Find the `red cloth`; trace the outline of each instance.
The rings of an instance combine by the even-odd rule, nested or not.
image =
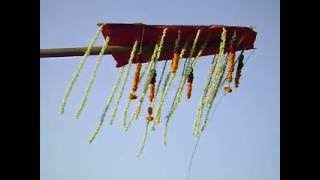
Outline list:
[[[171,50],[162,50],[159,61],[172,59],[173,55],[173,49],[175,41],[178,35],[178,30],[180,30],[180,44],[179,48],[181,48],[187,40],[189,40],[189,44],[184,56],[185,57],[189,57],[190,52],[193,40],[195,37],[198,29],[201,29],[200,35],[198,40],[197,47],[200,48],[202,44],[208,40],[207,48],[204,49],[202,56],[217,54],[219,51],[220,40],[223,26],[227,30],[226,47],[226,52],[229,51],[228,45],[235,31],[239,40],[235,47],[235,51],[253,49],[257,33],[252,28],[246,27],[227,26],[217,25],[202,26],[180,25],[153,25],[137,24],[115,23],[109,23],[103,27],[102,31],[103,37],[109,36],[110,38],[109,45],[125,46],[131,49],[135,40],[141,41],[143,28],[144,28],[144,32],[142,44],[142,51],[143,53],[146,46],[153,48],[160,39],[164,28],[168,28],[164,41],[163,47],[172,47]],[[127,65],[130,52],[125,53],[114,53],[112,55],[117,63],[116,67]],[[149,61],[153,51],[141,54],[139,58],[133,60],[133,64],[138,62],[144,63]],[[196,50],[193,55],[194,56],[198,55]],[[140,43],[137,48],[138,52],[140,48]]]

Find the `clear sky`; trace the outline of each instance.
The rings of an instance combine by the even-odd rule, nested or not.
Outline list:
[[[248,26],[254,26],[258,33],[255,45],[256,49],[245,66],[239,89],[222,99],[201,139],[199,148],[194,160],[191,179],[240,180],[280,180],[280,48],[279,43],[280,29],[279,0],[199,0],[195,1],[177,0],[152,1],[148,0],[119,0],[115,1],[103,0],[41,0],[40,18],[41,48],[54,48],[86,46],[96,31],[98,22],[123,22],[153,24],[218,24]],[[78,64],[80,57],[41,59],[40,114],[41,125],[40,142],[41,180],[117,180],[121,179],[144,180],[184,180],[195,139],[191,134],[198,104],[207,75],[211,57],[204,57],[195,70],[195,85],[192,99],[188,102],[183,100],[171,121],[169,129],[168,146],[164,147],[162,143],[163,125],[157,131],[150,133],[144,152],[139,159],[135,156],[141,141],[145,122],[144,117],[134,123],[126,134],[121,127],[122,112],[129,89],[126,89],[115,124],[111,127],[106,123],[93,145],[88,143],[88,139],[97,125],[107,97],[110,93],[118,70],[112,57],[108,55],[104,57],[86,107],[80,119],[75,119],[75,114],[85,90],[97,56],[91,56],[77,82],[64,115],[60,117],[59,108],[68,83]],[[168,98],[173,96],[177,85],[175,84]],[[106,122],[110,117],[111,111],[108,112]],[[100,36],[99,45],[103,42]],[[164,112],[168,109],[166,104]]]

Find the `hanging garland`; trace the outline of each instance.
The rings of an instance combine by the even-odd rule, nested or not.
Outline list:
[[[98,39],[98,37],[104,25],[101,25],[92,39],[89,44],[87,49],[86,50],[84,55],[80,61],[80,62],[75,73],[74,74],[69,83],[60,108],[60,114],[63,114],[65,110],[66,105],[68,100],[76,81],[80,74],[83,68],[90,53],[92,48]]]
[[[123,120],[123,126],[125,129],[127,121],[127,117],[128,111],[130,107],[131,101],[137,99],[137,97],[136,92],[138,88],[138,84],[139,84],[141,79],[142,79],[145,72],[145,68],[143,71],[141,76],[140,73],[142,64],[140,63],[139,63],[141,52],[142,54],[142,47],[144,36],[145,28],[143,25],[142,29],[140,45],[140,48],[137,56],[136,57],[136,62],[139,62],[136,64],[136,68],[134,76],[132,91],[129,96],[129,101],[127,101],[127,104],[124,111]]]
[[[208,88],[204,88],[208,91],[203,93],[207,95],[205,95],[203,101],[200,106],[201,110],[200,111],[201,114],[198,115],[198,119],[195,121],[194,126],[194,130],[193,134],[195,135],[199,135],[200,131],[200,127],[202,120],[202,115],[203,109],[205,106],[209,106],[210,103],[213,98],[214,100],[215,92],[216,94],[218,88],[217,85],[218,80],[223,74],[223,64],[225,48],[226,34],[226,30],[224,27],[221,36],[221,40],[220,44],[219,53],[217,57],[216,63],[213,64],[214,70],[213,68],[212,76],[208,85]]]
[[[192,57],[196,48],[199,38],[201,32],[200,28],[199,30],[197,30],[196,36],[193,42],[191,50],[189,56],[186,66],[186,71],[184,71],[184,76],[188,76],[186,75],[190,73],[189,72],[191,69],[191,65]]]
[[[231,81],[232,83],[233,78],[233,74],[235,62],[235,48],[234,46],[236,42],[236,32],[234,32],[234,34],[230,43],[230,46],[228,54],[228,67],[227,80],[229,84],[228,86],[224,88],[225,92],[227,93],[231,93],[232,91],[232,90],[230,86]]]
[[[156,74],[156,65],[158,60],[159,60],[162,48],[164,41],[165,35],[166,37],[167,28],[163,29],[163,30],[160,42],[159,49],[158,49],[154,64],[153,63],[153,68],[151,71],[150,76],[149,87],[150,89],[149,100],[151,104],[148,108],[148,115],[146,119],[147,119],[145,133],[144,132],[143,142],[141,146],[140,150],[137,156],[140,156],[144,148],[146,142],[149,123],[154,120],[153,115],[152,117],[154,103],[155,101],[156,96],[155,92]]]
[[[176,92],[176,94],[172,105],[169,111],[169,113],[167,117],[167,121],[169,121],[170,118],[176,109],[179,103],[180,103],[182,90],[185,84],[187,77],[187,75],[190,73],[187,71],[190,71],[191,67],[188,67],[191,65],[189,65],[195,49],[197,44],[198,39],[201,31],[199,30],[198,30],[195,38],[193,42],[192,48],[190,52],[189,59],[185,61],[183,71],[182,69],[182,74],[178,89]]]
[[[160,103],[160,105],[157,112],[157,119],[159,123],[161,118],[161,113],[164,102],[168,92],[171,86],[176,74],[175,72],[172,72],[170,75],[169,81],[167,86],[166,87],[165,92],[163,93],[164,95]],[[164,145],[168,144],[167,143],[167,136],[168,126],[169,120],[168,122],[168,117],[167,115],[167,120],[165,124],[165,126],[163,140]],[[182,59],[183,57],[189,42],[187,41],[186,41],[182,50],[181,51],[180,56],[179,54],[179,59]],[[180,60],[178,60],[179,62],[180,65]],[[183,74],[183,71],[182,72]]]
[[[164,65],[162,69],[160,77],[156,90],[156,96],[158,94],[161,84],[162,80],[164,76],[165,71],[167,66],[167,62],[169,61],[165,61]]]
[[[80,106],[76,115],[77,120],[79,118],[81,113],[85,106],[88,99],[89,94],[92,88],[94,82],[96,78],[96,75],[101,63],[103,56],[104,53],[108,45],[110,38],[107,36],[99,54],[98,59],[95,65],[94,70],[93,72],[90,80],[86,90],[85,93],[85,94],[81,102]]]
[[[206,79],[208,80],[207,81],[205,85],[200,102],[198,106],[197,113],[197,119],[195,121],[194,125],[193,134],[195,135],[199,125],[200,121],[200,119],[202,119],[203,112],[205,105],[205,101],[207,98],[207,93],[210,86],[210,83],[212,78],[211,74],[212,75],[215,69],[216,64],[216,56],[214,56],[211,63],[211,67],[208,76],[210,77]]]
[[[156,122],[159,123],[160,123],[162,108],[168,92],[176,75],[176,69],[175,71],[171,71],[170,76],[168,82],[168,83],[165,87],[164,91],[160,99],[160,104],[157,110],[156,115]],[[173,56],[173,61],[179,62],[178,63],[177,69],[180,63],[180,61],[179,59],[182,59],[186,51],[187,47],[189,43],[189,41],[186,41],[177,59],[177,49],[175,52]],[[170,69],[175,69],[173,68],[172,68]],[[179,40],[179,35],[178,38]],[[172,64],[173,66],[173,63]]]
[[[148,76],[147,80],[144,86],[142,94],[138,105],[135,112],[134,113],[125,130],[127,131],[131,124],[134,119],[137,120],[140,114],[141,110],[148,87],[152,77],[151,76],[151,70],[156,68],[156,65],[157,61],[160,57],[161,52],[165,36],[166,36],[167,28],[164,28],[162,32],[162,35],[160,39],[159,46],[157,43],[154,49],[154,51],[151,57],[151,62],[150,67],[147,72]]]
[[[148,89],[149,82],[151,81],[150,72],[152,67],[153,67],[155,56],[156,58],[156,53],[158,50],[159,46],[160,45],[156,44],[152,55],[148,65],[146,72],[148,74],[147,77],[146,82],[145,82],[139,102],[139,103],[132,117],[128,123],[125,129],[125,131],[127,131],[131,125],[131,124],[133,121],[133,120],[138,118],[141,111],[141,108]]]
[[[117,78],[116,79],[115,85],[113,86],[111,95],[109,96],[105,107],[100,119],[100,121],[98,125],[93,134],[89,140],[89,143],[92,143],[96,137],[102,127],[103,124],[105,119],[106,114],[111,104],[119,85],[121,80],[124,73],[124,66],[123,66],[118,74]]]
[[[132,61],[135,55],[136,49],[138,44],[138,40],[136,40],[133,45],[129,60],[128,59],[128,63],[125,76],[124,81],[120,90],[120,92],[117,100],[116,103],[114,110],[112,114],[112,116],[110,120],[110,125],[112,125],[116,115],[120,101],[124,91],[124,89],[126,85],[129,75],[131,68]]]
[[[127,103],[124,109],[123,118],[123,123],[122,123],[124,128],[126,128],[127,124],[128,111],[130,107],[131,101],[132,101],[130,97],[132,95],[129,95],[129,101],[127,101]],[[143,73],[139,74],[139,81],[137,83],[137,87],[143,78],[145,73],[148,68],[148,65],[149,67],[151,63],[149,62],[147,66],[146,65],[142,72]]]
[[[192,62],[190,65],[191,57],[192,57],[197,44],[197,43],[201,30],[198,30],[195,38],[193,42],[192,48],[190,52],[189,59],[185,61],[183,71],[182,69],[182,74],[178,89],[176,92],[175,97],[169,111],[168,115],[166,117],[166,122],[164,134],[164,144],[168,143],[167,142],[166,136],[167,138],[168,125],[171,117],[178,106],[181,100],[181,96],[182,90],[186,82],[189,73],[190,73],[192,66]]]
[[[180,62],[179,61],[180,57],[182,58],[186,50],[187,44],[188,46],[188,41],[186,41],[183,48],[182,49],[180,54],[179,55],[178,50],[180,42],[180,30],[178,30],[177,38],[176,38],[175,42],[173,58],[171,65],[171,71],[167,73],[166,80],[165,80],[161,95],[160,96],[160,101],[159,106],[156,112],[156,121],[154,121],[159,123],[161,118],[161,113],[163,105],[167,95],[167,93],[170,88],[174,78],[175,78],[176,71]]]
[[[136,92],[138,88],[138,84],[140,80],[140,73],[142,65],[141,63],[137,63],[136,66],[135,72],[134,74],[134,78],[132,84],[132,91],[129,96],[130,101],[131,100],[133,100],[137,99],[137,97]]]
[[[145,28],[143,25],[142,31],[140,45],[139,52],[137,54],[136,58],[136,62],[139,62],[136,65],[135,73],[134,74],[134,78],[132,84],[132,91],[129,96],[129,101],[130,103],[132,99],[133,100],[137,99],[136,90],[137,92],[139,82],[140,80],[140,73],[142,65],[143,64],[139,63],[140,56],[142,52],[142,48],[144,35]]]

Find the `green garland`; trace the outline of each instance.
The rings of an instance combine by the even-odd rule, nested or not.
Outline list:
[[[191,66],[190,64],[192,60],[192,57],[196,48],[197,44],[201,31],[200,29],[196,31],[198,32],[197,33],[195,39],[194,39],[192,47],[190,53],[188,61],[186,68],[187,68],[185,72],[185,76],[187,76],[187,74],[189,74],[190,69],[191,71]]]
[[[146,141],[148,133],[149,121],[148,123],[147,121],[146,126],[142,142],[141,147],[140,146],[139,150],[137,154],[137,158],[138,157],[142,154]]]
[[[155,58],[156,62],[155,60],[155,66],[156,64],[156,63],[160,57],[164,41],[165,35],[166,37],[167,28],[164,28],[162,34],[160,41],[158,51],[157,49],[157,53]]]
[[[95,65],[94,70],[92,74],[91,78],[85,92],[85,94],[82,100],[79,108],[77,112],[76,117],[78,119],[87,102],[89,94],[93,86],[93,84],[96,78],[97,72],[100,66],[103,56],[104,53],[108,45],[110,39],[109,36],[107,36],[99,54],[98,59]]]
[[[217,63],[216,59],[215,61],[216,57],[215,55],[212,60],[212,65],[209,71],[209,75],[208,73],[209,78],[207,78],[207,81],[204,89],[203,92],[200,102],[198,106],[197,114],[197,118],[194,123],[194,125],[193,134],[195,135],[198,128],[199,127],[200,119],[202,119],[202,116],[205,105],[205,100],[208,93],[209,86],[212,78],[212,76],[211,76],[213,73]]]
[[[125,131],[127,131],[131,125],[134,119],[138,119],[144,100],[145,97],[148,89],[149,83],[151,79],[150,74],[151,74],[150,72],[152,68],[154,65],[154,60],[156,56],[156,52],[158,51],[159,46],[160,45],[156,44],[152,55],[148,65],[147,71],[146,71],[148,76],[147,77],[146,81],[143,88],[142,93],[140,98],[139,103],[132,117],[128,123],[125,129]]]
[[[211,102],[209,102],[209,106],[206,113],[204,122],[200,130],[198,130],[199,132],[198,131],[198,136],[202,135],[201,134],[204,130],[208,123],[211,111],[213,107],[214,103],[214,100],[216,99],[211,99]],[[224,72],[221,76],[221,78],[219,80],[219,90],[221,90],[226,79],[223,81],[222,81]],[[225,64],[223,68],[223,72],[227,71],[226,70],[227,65]],[[216,106],[217,106],[220,101],[219,100],[216,104]],[[215,97],[217,95],[218,91],[215,93]],[[221,96],[220,100],[222,98]]]
[[[120,72],[117,76],[115,84],[112,89],[112,93],[111,94],[108,98],[106,105],[100,119],[100,121],[98,125],[93,134],[89,140],[89,143],[92,143],[94,139],[95,139],[97,135],[100,131],[104,122],[105,117],[108,110],[116,93],[121,80],[124,72],[124,66],[123,66],[120,71]]]
[[[205,99],[205,103],[208,108],[214,99],[216,95],[220,84],[220,80],[224,74],[226,62],[227,62],[224,55],[225,46],[226,36],[226,30],[224,27],[221,35],[221,39],[218,57],[217,58],[216,66],[212,75],[211,80],[209,84],[209,89],[207,95]],[[199,119],[199,122],[194,124],[197,126],[195,127],[196,131],[195,130],[195,135],[199,135],[200,131],[200,127],[201,125],[202,119]]]
[[[165,86],[164,91],[161,95],[160,99],[160,103],[158,108],[156,112],[156,119],[155,119],[157,123],[160,123],[161,117],[162,108],[168,92],[176,75],[176,73],[174,73],[168,72],[168,76],[170,74],[168,82],[169,83]],[[186,42],[185,43],[183,49],[182,49],[180,54],[179,57],[179,63],[178,68],[181,62],[180,59],[182,59],[185,53],[186,49],[188,45],[188,41]]]
[[[156,88],[155,98],[156,98],[161,85],[161,82],[163,78],[165,70],[166,70],[166,66],[168,61],[166,61],[162,69],[162,70],[161,74],[160,79]],[[152,130],[155,130],[155,127],[157,123],[158,122],[154,120],[153,123]],[[152,109],[154,106],[155,99],[154,99],[151,105]],[[162,95],[161,97],[160,95],[160,101],[161,99]]]
[[[156,117],[155,122],[156,122],[160,123],[161,115],[162,108],[167,95],[167,93],[170,88],[172,83],[175,76],[175,73],[171,73],[169,70],[168,72],[165,79],[163,87],[161,92],[160,99],[160,104],[158,108],[156,113]],[[175,43],[174,50],[177,50],[179,46],[180,42],[180,28],[178,31],[177,39],[176,37]],[[181,56],[182,58],[186,50],[187,44],[188,46],[188,40],[184,45],[179,56],[179,60],[178,65],[179,67],[180,61],[179,62]],[[157,93],[160,86],[160,84],[157,89]],[[167,64],[167,61],[166,62]],[[160,80],[161,82],[161,79]]]
[[[168,60],[166,60],[164,66],[163,66],[159,81],[157,85],[155,96],[157,96],[158,91],[159,91],[162,80],[166,69]]]
[[[129,122],[128,126],[126,127],[126,131],[127,131],[131,124],[134,119],[137,120],[140,114],[141,110],[144,100],[144,99],[146,95],[150,80],[151,70],[155,70],[156,68],[157,62],[160,57],[164,41],[165,35],[166,37],[167,28],[164,28],[162,32],[162,35],[160,39],[159,46],[157,43],[154,49],[153,56],[152,54],[151,60],[152,62],[150,67],[147,72],[148,72],[148,77],[145,85],[140,99],[139,104],[133,116]],[[154,102],[156,98],[157,97],[154,97]]]
[[[192,57],[197,44],[198,38],[200,34],[201,30],[198,30],[195,38],[193,42],[192,48],[190,52],[189,59],[185,61],[184,66],[182,72],[182,76],[180,81],[179,86],[172,104],[169,110],[169,112],[167,116],[165,117],[167,118],[166,123],[166,127],[168,127],[168,122],[169,124],[170,119],[174,112],[177,108],[181,100],[181,96],[184,85],[185,85],[188,73],[188,71],[192,69],[192,64],[190,66],[191,59]],[[166,141],[167,133],[167,128],[165,128],[164,141],[165,145],[167,141],[167,139]],[[194,66],[196,64],[194,63],[193,63]]]
[[[123,127],[126,128],[127,124],[128,111],[130,107],[130,105],[132,101],[132,99],[129,99],[127,102],[127,103],[124,110],[123,117]],[[138,85],[139,85],[144,76],[145,72],[147,68],[145,65],[144,67],[141,74],[139,78],[140,79],[138,83]],[[149,66],[149,63],[148,64]]]
[[[80,73],[84,66],[93,46],[96,42],[102,29],[103,25],[101,26],[99,26],[99,28],[95,35],[94,36],[91,40],[89,44],[87,49],[86,50],[84,55],[80,61],[80,62],[75,73],[74,74],[69,83],[63,99],[62,102],[60,109],[60,114],[63,114],[65,110],[66,105],[71,94],[73,88],[78,77],[79,77]]]
[[[202,46],[197,55],[196,58],[195,57],[191,64],[192,67],[194,67],[198,61],[203,52],[207,45],[208,41],[208,39]]]
[[[189,59],[185,61],[182,73],[182,75],[177,92],[175,97],[174,100],[173,106],[170,109],[169,114],[169,118],[170,118],[178,106],[181,100],[181,96],[184,85],[185,85],[188,73],[192,67],[190,67],[191,65],[190,66],[191,59],[192,57],[197,44],[197,43],[201,30],[198,30],[195,38],[193,42],[192,48],[190,52]]]
[[[121,88],[114,110],[112,114],[112,116],[110,120],[110,125],[112,125],[116,115],[120,101],[124,91],[125,87],[126,86],[129,75],[131,68],[132,61],[135,55],[137,46],[138,45],[138,41],[137,39],[134,43],[130,56],[130,58],[129,58],[127,67],[125,76],[124,81]]]
[[[168,92],[176,75],[175,73],[171,73],[168,84],[165,90],[164,95],[160,103],[160,105],[157,111],[157,115],[156,117],[159,122],[160,122],[161,117],[161,113],[164,102],[166,98]],[[171,116],[173,112],[173,106],[175,105],[174,102],[175,102],[174,100],[171,106],[169,111],[169,115],[166,116],[167,119],[165,125],[163,140],[164,145],[168,144],[167,143],[167,138],[168,124]],[[186,42],[179,56],[179,63],[178,67],[179,67],[181,62],[180,59],[182,59],[186,50],[187,46],[188,46],[188,42]],[[182,71],[182,76],[183,76],[185,68]],[[185,66],[186,62],[186,60],[184,63]]]

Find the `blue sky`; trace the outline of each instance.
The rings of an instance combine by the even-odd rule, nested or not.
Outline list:
[[[280,39],[279,1],[273,0],[202,0],[194,1],[172,0],[153,1],[147,0],[126,1],[122,0],[113,1],[103,0],[40,0],[40,40],[41,48],[54,48],[87,46],[97,28],[97,22],[142,22],[146,24],[218,24],[248,26],[254,26],[258,33],[255,45],[257,48],[245,66],[239,89],[224,97],[213,115],[208,126],[201,139],[199,148],[194,160],[191,179],[242,180],[280,180]],[[78,64],[80,57],[41,59],[40,73],[41,77],[40,84],[40,119],[41,123],[40,142],[41,180],[115,180],[122,179],[149,180],[186,179],[187,169],[195,139],[192,135],[193,121],[208,71],[208,65],[212,57],[204,57],[195,70],[194,89],[192,99],[188,102],[183,100],[173,118],[169,128],[168,146],[164,147],[162,143],[163,125],[156,131],[150,133],[144,152],[139,159],[135,156],[141,141],[145,122],[142,118],[134,124],[126,134],[121,126],[122,109],[126,102],[124,98],[120,105],[120,109],[115,124],[111,127],[106,123],[93,145],[88,143],[88,138],[96,127],[107,97],[110,93],[118,70],[112,57],[108,55],[104,57],[86,107],[80,119],[75,119],[75,114],[85,90],[97,56],[90,57],[77,82],[64,115],[59,115],[59,107],[68,83]],[[171,100],[175,91],[172,90],[168,96]],[[124,97],[128,94],[129,88],[127,88]],[[110,118],[111,110],[105,120]],[[169,101],[164,110],[166,112]],[[102,43],[101,37],[98,44]],[[176,83],[172,89],[176,89]]]

